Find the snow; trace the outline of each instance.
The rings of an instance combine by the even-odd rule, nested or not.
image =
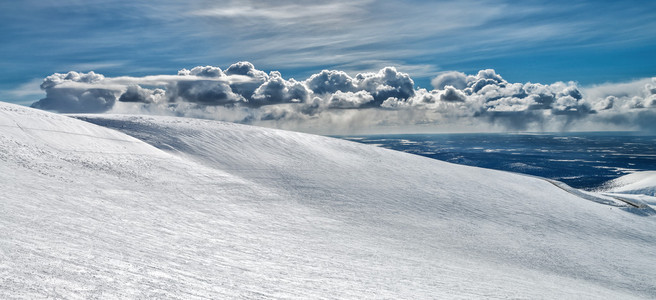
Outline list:
[[[614,193],[637,194],[647,195],[656,197],[656,171],[643,171],[641,172],[637,172],[622,176],[607,183],[606,184],[605,191]]]
[[[536,298],[623,299],[656,297],[656,218],[637,215],[614,206],[583,199],[543,179],[503,172],[452,164],[405,153],[319,136],[212,121],[168,117],[101,115],[67,117],[0,102],[0,298],[167,298],[190,299],[215,298],[403,298],[407,299],[458,298]]]
[[[641,171],[622,176],[613,180],[611,180],[604,184],[596,193],[622,200],[626,202],[631,203],[635,206],[646,208],[656,212],[656,171]]]

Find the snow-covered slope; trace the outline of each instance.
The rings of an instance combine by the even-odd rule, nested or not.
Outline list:
[[[607,193],[608,192],[631,194],[642,194],[656,197],[656,171],[645,171],[641,172],[638,172],[626,175],[610,181],[605,185]]]
[[[625,200],[629,203],[631,203],[651,210],[646,214],[650,214],[656,211],[656,171],[645,171],[629,174],[609,181],[602,186],[595,194],[602,194],[617,199]]]
[[[123,116],[78,116],[103,127],[72,118],[0,103],[0,298],[24,297],[109,298],[391,298],[656,298],[656,218],[638,216],[614,207],[579,198],[543,180],[509,173],[457,165],[355,143],[318,136],[218,122],[178,118]]]

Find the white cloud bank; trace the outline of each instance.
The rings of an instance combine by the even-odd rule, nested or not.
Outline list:
[[[173,115],[214,119],[319,133],[477,131],[643,130],[653,131],[656,118],[656,77],[623,84],[609,84],[582,88],[573,82],[558,82],[550,84],[508,82],[492,69],[481,70],[475,76],[453,71],[442,73],[432,80],[433,90],[415,88],[412,77],[389,66],[375,72],[362,73],[352,76],[342,71],[324,70],[302,81],[284,79],[279,71],[266,72],[256,69],[250,62],[238,62],[224,70],[213,66],[202,66],[180,70],[177,75],[159,75],[140,77],[107,77],[93,72],[85,73],[70,72],[66,74],[56,73],[44,79],[41,87],[46,93],[46,97],[32,104],[33,107],[65,113],[102,113],[107,112]]]

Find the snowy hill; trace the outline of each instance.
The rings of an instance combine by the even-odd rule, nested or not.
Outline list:
[[[656,210],[656,171],[643,171],[626,175],[607,182],[595,193],[600,194],[617,199],[627,200],[629,202],[644,208],[651,208],[652,212]]]
[[[395,298],[418,299],[441,298],[656,298],[656,243],[656,218],[640,216],[612,206],[583,199],[539,178],[452,164],[413,155],[325,137],[211,121],[178,118],[108,115],[67,117],[0,102],[0,298],[263,298]]]
[[[642,172],[638,172],[626,175],[610,181],[606,185],[606,191],[615,193],[636,194],[641,194],[656,197],[656,171],[644,171]]]

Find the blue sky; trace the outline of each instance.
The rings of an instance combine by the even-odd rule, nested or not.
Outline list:
[[[3,71],[0,80],[3,100],[16,102],[34,97],[35,82],[55,72],[94,70],[107,76],[161,74],[174,74],[179,69],[202,65],[227,66],[237,61],[246,60],[263,70],[280,70],[284,76],[302,79],[325,68],[344,70],[349,73],[376,70],[384,66],[392,66],[411,75],[419,86],[427,87],[431,78],[442,71],[453,70],[474,74],[478,69],[493,68],[507,80],[517,82],[535,82],[576,81],[583,85],[598,83],[627,81],[656,75],[656,1],[648,1],[381,1],[304,2],[298,1],[93,1],[63,0],[57,1],[27,0],[23,1],[5,1],[0,4],[0,67]]]
[[[284,1],[60,0],[28,0],[0,2],[0,100],[61,112],[95,112],[157,114],[205,118],[325,134],[372,133],[519,131],[634,130],[653,132],[656,115],[656,1],[517,1],[493,0],[421,1],[344,0],[328,2],[288,0]]]

